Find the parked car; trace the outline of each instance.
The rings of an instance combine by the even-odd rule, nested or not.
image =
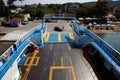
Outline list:
[[[63,28],[61,28],[57,26],[58,27],[54,27],[54,31],[63,31],[64,30],[64,26]]]
[[[55,20],[46,19],[45,22],[52,23],[57,23],[57,21]]]
[[[34,21],[34,19],[33,18],[29,18],[29,21]]]
[[[17,22],[11,22],[10,25],[12,27],[18,27],[19,23]]]
[[[22,23],[22,25],[25,25],[29,23],[27,20],[24,20]]]

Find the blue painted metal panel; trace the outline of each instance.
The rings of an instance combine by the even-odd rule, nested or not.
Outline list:
[[[50,33],[50,35],[47,43],[54,43],[58,42],[58,34],[56,33]]]
[[[18,61],[18,66],[24,65],[23,64],[26,59],[26,56],[23,56],[19,62]]]
[[[97,43],[93,42],[91,44],[99,51],[108,62],[112,65],[114,66],[112,67],[115,67],[118,72],[120,72],[120,68],[118,64],[113,60],[111,56],[104,51]]]
[[[68,33],[62,33],[61,36],[61,42],[68,42],[68,39],[66,38],[70,38]]]
[[[48,41],[46,43],[62,43],[68,42],[68,37],[70,40],[69,34],[67,33],[63,33],[59,34],[62,36],[60,36],[61,40],[60,42],[58,40],[58,33],[50,33],[50,35]]]
[[[73,27],[74,33],[75,35],[79,37],[80,36],[79,31],[85,32],[83,33],[88,36],[90,40],[91,39],[93,40],[89,41],[89,43],[93,42],[92,43],[100,52],[105,58],[109,63],[110,61],[110,63],[114,68],[115,69],[117,70],[120,75],[120,58],[119,60],[120,56],[119,58],[120,54],[118,51],[117,51],[111,46],[106,42],[90,31],[80,26],[78,26],[75,22],[72,27]],[[84,43],[84,45],[83,46],[87,44],[88,43]],[[79,46],[79,43],[78,44]]]

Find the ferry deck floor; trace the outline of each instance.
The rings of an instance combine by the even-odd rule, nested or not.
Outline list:
[[[83,56],[82,50],[78,48],[76,48],[72,45],[70,41],[66,40],[69,39],[71,39],[71,41],[74,37],[72,33],[72,29],[69,25],[71,24],[65,21],[63,21],[61,20],[56,23],[47,23],[47,27],[46,44],[45,46],[39,49],[33,53],[28,54],[28,55],[23,65],[20,69],[21,69],[21,80],[98,80],[93,70],[90,65],[87,61]],[[64,30],[61,32],[57,32],[53,31],[54,27],[59,25],[59,27],[63,27],[64,25]]]
[[[82,55],[82,50],[78,49],[79,48],[74,48],[70,47],[70,44],[66,43],[63,44],[48,44],[42,48],[40,49],[39,49],[33,53],[29,54],[24,64],[21,69],[21,80],[98,80],[95,78],[95,74],[93,75],[91,67],[86,65]]]

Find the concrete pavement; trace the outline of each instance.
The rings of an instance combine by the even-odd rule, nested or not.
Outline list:
[[[6,33],[6,35],[0,38],[0,41],[14,41],[18,40],[24,36],[25,35],[26,35],[29,30],[41,24],[41,22],[39,21],[32,21],[31,23],[31,21],[26,25],[21,25],[18,27],[0,27],[0,31],[1,29],[0,33]]]
[[[22,30],[27,31],[36,26],[41,24],[41,21],[39,20],[37,21],[28,21],[30,22],[26,25],[21,25],[18,27],[6,27],[0,26],[0,33],[7,33],[18,30]]]

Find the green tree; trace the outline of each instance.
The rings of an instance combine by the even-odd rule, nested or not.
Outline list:
[[[3,2],[3,0],[0,0],[0,16],[3,16],[3,14],[5,11],[5,6]]]
[[[120,7],[116,7],[115,9],[115,13],[114,14],[117,19],[120,19]]]
[[[24,11],[21,13],[28,13],[32,12],[33,9],[28,5],[25,5],[24,9],[23,7]]]
[[[63,6],[60,4],[50,4],[49,3],[48,8],[53,10],[54,12],[63,11]]]
[[[93,6],[88,5],[80,7],[77,11],[77,14],[76,14],[78,18],[81,17],[93,17],[95,14],[95,7]]]
[[[43,5],[39,3],[37,6],[37,8],[42,8]]]
[[[10,16],[10,18],[19,18],[23,19],[24,17],[25,16],[15,13],[11,13]]]
[[[32,18],[36,18],[35,17],[39,18],[39,19],[43,17],[45,12],[48,13],[46,12],[50,12],[49,9],[45,10],[47,9],[43,9],[39,7],[35,8],[33,8],[27,5],[25,5],[24,10],[22,13],[25,14],[29,13]]]
[[[4,0],[0,0],[0,17],[4,16],[8,16],[9,12],[8,8],[6,7],[3,1]]]
[[[38,9],[35,14],[35,17],[39,18],[37,19],[42,19],[44,15],[44,14],[41,9]]]
[[[34,9],[27,5],[25,5],[24,9],[23,7],[24,11],[23,10],[22,14],[28,14],[29,13],[31,17],[33,17],[34,18],[36,13],[36,9]]]
[[[108,4],[107,0],[98,0],[95,7],[96,9],[95,8],[96,16],[99,17],[103,17],[103,16],[107,15],[110,10],[110,8]]]
[[[76,14],[76,11],[72,10],[70,10],[65,13],[69,14]]]

